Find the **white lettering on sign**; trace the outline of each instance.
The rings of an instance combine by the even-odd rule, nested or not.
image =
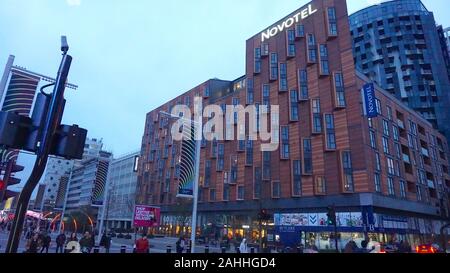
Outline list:
[[[135,220],[140,221],[151,221],[155,220],[155,217],[154,212],[142,207],[137,207],[136,210],[135,216]]]
[[[306,8],[300,11],[300,12],[289,18],[280,24],[268,29],[265,31],[261,33],[261,38],[262,42],[275,36],[279,33],[283,31],[287,28],[291,27],[294,23],[298,23],[299,21],[304,19],[317,12],[317,9],[314,9],[310,3]]]

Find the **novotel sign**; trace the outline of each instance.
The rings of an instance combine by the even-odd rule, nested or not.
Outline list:
[[[294,15],[290,17],[281,23],[272,27],[261,33],[261,38],[262,42],[271,38],[275,36],[279,33],[284,31],[285,29],[289,28],[295,24],[315,13],[319,10],[313,8],[312,4],[308,4],[306,7]]]

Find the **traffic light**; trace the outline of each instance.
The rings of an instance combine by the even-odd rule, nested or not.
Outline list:
[[[43,136],[43,127],[48,114],[49,104],[50,106],[51,96],[43,93],[38,93],[31,118],[14,113],[4,111],[0,112],[0,144],[10,149],[18,149],[36,153]],[[69,126],[67,125],[59,125],[57,130],[53,136],[50,151],[50,155],[59,156],[68,159],[82,159],[87,132],[87,130],[80,128],[76,125]],[[62,108],[64,109],[66,100],[62,100]],[[62,116],[58,116],[58,124],[61,123]]]
[[[327,216],[327,223],[329,226],[333,226],[336,225],[336,212],[334,206],[330,206],[328,207]]]
[[[18,172],[23,171],[24,167],[23,166],[15,165],[15,164],[14,160],[10,160],[6,165],[3,165],[1,169],[3,173],[3,177],[0,181],[0,202],[6,201],[8,199],[14,197],[18,195],[18,193],[13,191],[8,190],[8,187],[14,185],[18,184],[22,181],[20,179],[12,177],[12,174]]]

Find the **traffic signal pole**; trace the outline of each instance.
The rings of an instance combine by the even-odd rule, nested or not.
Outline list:
[[[65,37],[62,37],[62,45],[63,57],[59,68],[57,77],[49,107],[44,124],[42,128],[42,135],[36,153],[37,157],[31,174],[19,196],[16,212],[9,236],[8,242],[5,253],[17,253],[18,247],[29,202],[32,194],[39,181],[42,176],[46,166],[52,143],[52,139],[56,132],[62,117],[64,106],[64,92],[66,83],[72,60],[71,56],[66,54],[69,48],[65,39]]]
[[[12,169],[14,164],[14,160],[12,159],[10,159],[6,165],[3,177],[4,188],[2,189],[0,189],[0,203],[3,202],[4,198],[4,197],[7,193],[7,190],[10,177],[12,173]]]

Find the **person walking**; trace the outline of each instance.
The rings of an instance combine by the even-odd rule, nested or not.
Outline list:
[[[100,242],[100,246],[103,246],[105,248],[105,252],[108,253],[109,253],[111,244],[111,239],[107,234],[106,232],[105,232],[102,237]]]
[[[93,244],[92,238],[90,233],[89,232],[85,232],[84,236],[80,239],[79,243],[81,248],[81,252],[84,253],[90,253],[94,245]]]
[[[185,246],[185,241],[184,237],[180,237],[178,241],[176,243],[176,252],[180,254],[181,253],[183,253]]]
[[[27,248],[26,252],[29,253],[36,253],[38,252],[39,242],[39,235],[37,234],[35,234],[28,240],[26,249]]]
[[[241,243],[239,249],[240,253],[248,253],[248,249],[247,240],[248,239],[244,238]]]
[[[56,241],[57,246],[56,251],[56,253],[59,253],[59,251],[62,253],[64,253],[64,245],[66,241],[66,237],[64,233],[63,232],[57,236]]]
[[[136,253],[149,253],[149,242],[145,234],[143,234],[141,238],[136,241]]]
[[[43,233],[41,239],[42,243],[42,247],[40,253],[43,253],[44,251],[45,250],[47,254],[50,246],[51,240],[51,239],[50,235],[47,233]]]

